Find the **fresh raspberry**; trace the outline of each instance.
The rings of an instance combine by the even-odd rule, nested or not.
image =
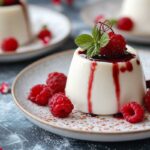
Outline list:
[[[60,5],[61,4],[61,0],[52,0],[52,3],[55,5]]]
[[[6,94],[10,92],[10,88],[9,84],[8,84],[4,82],[0,85],[0,93],[2,94]]]
[[[149,89],[146,94],[144,98],[144,103],[146,108],[150,113],[150,89]]]
[[[96,16],[94,21],[95,23],[96,24],[101,21],[101,22],[105,21],[105,19],[104,15],[100,15]]]
[[[28,96],[28,99],[35,103],[39,105],[44,106],[48,105],[49,100],[52,96],[52,93],[48,86],[47,86],[43,84],[39,84],[37,85],[36,85],[32,87]]]
[[[131,31],[133,29],[134,25],[133,20],[132,22],[131,18],[127,17],[122,17],[124,18],[120,18],[117,23],[117,28],[121,30],[127,31]]]
[[[38,37],[44,44],[48,44],[52,37],[52,33],[50,32],[46,26],[44,26],[40,32],[39,31]]]
[[[101,47],[100,54],[107,57],[117,57],[124,54],[126,50],[126,42],[123,36],[119,34],[115,34],[112,32],[110,32],[109,35],[110,40],[108,44],[107,43],[106,47],[102,48]]]
[[[56,93],[50,100],[49,104],[50,110],[53,115],[53,116],[61,118],[64,118],[68,116],[72,111],[74,107],[70,100],[62,93]]]
[[[50,73],[48,76],[48,78],[46,82],[48,86],[53,92],[53,94],[60,92],[63,92],[64,94],[66,84],[67,78],[63,73],[53,72],[54,73]]]
[[[7,38],[3,40],[2,45],[2,50],[6,52],[11,52],[16,51],[19,46],[19,44],[17,40],[15,38],[11,37],[9,38]]]
[[[137,123],[143,121],[144,117],[144,110],[142,106],[135,102],[130,102],[132,103],[129,103],[125,105],[121,108],[121,112],[126,120],[127,121],[131,123]]]

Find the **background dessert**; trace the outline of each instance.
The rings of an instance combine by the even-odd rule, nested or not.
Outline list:
[[[124,0],[122,6],[120,14],[121,17],[129,17],[133,20],[134,24],[133,32],[136,32],[144,34],[150,34],[150,11],[149,7],[150,5],[150,1],[148,0]]]
[[[18,1],[9,5],[4,3],[4,4],[0,6],[0,39],[1,41],[6,38],[13,37],[18,41],[20,45],[23,45],[29,43],[32,39],[33,37],[32,32],[29,15],[28,12],[28,7],[27,3],[23,0],[19,0],[21,1]]]

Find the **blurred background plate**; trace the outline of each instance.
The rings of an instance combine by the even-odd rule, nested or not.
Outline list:
[[[10,53],[2,53],[4,52],[0,51],[0,62],[9,62],[20,61],[33,58],[41,55],[48,52],[53,51],[54,51],[55,48],[58,47],[67,39],[71,32],[71,25],[69,19],[65,16],[64,15],[49,9],[35,6],[33,5],[32,4],[29,8],[32,23],[32,27],[34,34],[36,36],[41,29],[43,25],[47,25],[51,32],[52,30],[53,37],[49,44],[48,45],[44,45],[41,41],[37,39],[30,44],[29,44],[25,46],[21,46],[16,52]]]
[[[107,18],[117,18],[119,15],[121,7],[123,0],[118,0],[112,1],[112,3],[109,2],[111,1],[105,0],[99,0],[99,1],[89,5],[85,6],[81,11],[81,16],[84,22],[91,27],[94,25],[94,21],[97,15],[103,15]],[[146,34],[135,33],[129,32],[124,32],[117,29],[116,30],[116,31],[124,36],[128,41],[140,43],[146,44],[150,44],[150,35],[148,34],[144,35]]]

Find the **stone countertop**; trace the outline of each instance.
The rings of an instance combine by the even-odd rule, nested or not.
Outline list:
[[[56,135],[39,128],[27,120],[12,101],[12,97],[9,93],[8,95],[0,95],[0,146],[2,146],[4,150],[54,150],[93,150],[125,150],[129,149],[144,150],[150,150],[150,139],[128,142],[112,143],[96,142],[92,142],[76,140],[71,139]],[[54,51],[57,52],[67,49],[71,49],[76,47],[73,42],[73,38],[82,31],[89,29],[82,21],[79,15],[79,6],[81,7],[85,4],[85,0],[81,1],[77,0],[77,7],[72,9],[67,7],[63,10],[63,13],[67,14],[73,24],[73,29],[72,34],[65,44],[59,48]],[[28,65],[40,58],[36,58],[36,59],[19,63],[7,63],[0,64],[0,83],[4,81],[9,83],[11,85],[16,75],[23,69]],[[45,0],[32,0],[28,1],[34,4],[41,5],[47,7],[53,7],[45,4],[49,2]],[[138,45],[131,43],[133,45],[137,47],[137,48],[148,49],[150,48],[150,46]],[[110,0],[110,2],[115,2],[115,0]]]

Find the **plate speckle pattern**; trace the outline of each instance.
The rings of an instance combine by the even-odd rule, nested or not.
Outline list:
[[[26,69],[18,76],[13,89],[13,94],[16,100],[15,100],[17,104],[26,114],[27,111],[29,117],[36,119],[41,122],[49,126],[52,126],[60,129],[64,129],[73,131],[93,133],[108,133],[113,134],[118,133],[120,134],[125,133],[129,133],[150,130],[150,114],[146,113],[144,121],[141,123],[135,124],[131,124],[121,119],[117,119],[111,116],[101,116],[91,117],[90,115],[79,112],[75,110],[73,112],[68,118],[64,119],[59,119],[52,116],[49,111],[48,107],[44,107],[38,106],[27,100],[27,96],[30,88],[34,85],[38,83],[45,83],[48,73],[55,71],[63,72],[63,73],[67,74],[69,68],[73,53],[73,51],[67,51],[62,53],[61,53],[51,56],[36,63],[32,65]],[[150,61],[148,58],[148,54],[149,52],[144,50],[140,50],[139,52],[144,68],[144,70],[148,70],[150,66]],[[148,73],[150,72],[145,71],[146,75],[146,79],[148,79],[150,74]]]

